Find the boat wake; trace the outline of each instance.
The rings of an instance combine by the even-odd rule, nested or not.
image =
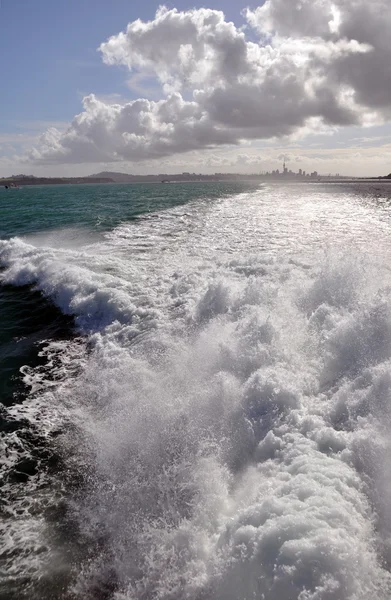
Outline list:
[[[23,370],[32,395],[7,411],[46,433],[49,447],[54,445],[60,461],[47,489],[64,503],[55,527],[44,510],[38,511],[46,552],[31,552],[22,559],[37,559],[25,588],[29,598],[52,596],[62,598],[165,599],[363,600],[372,597],[381,600],[390,597],[391,525],[388,508],[391,498],[389,478],[391,411],[391,276],[375,254],[366,254],[360,244],[347,254],[345,233],[329,214],[335,198],[293,198],[289,192],[278,203],[252,195],[227,199],[209,206],[196,204],[152,215],[116,229],[104,240],[81,249],[38,247],[17,239],[0,243],[4,281],[18,285],[32,282],[67,314],[73,314],[81,337],[72,345],[48,346],[47,370]],[[36,533],[30,507],[24,517],[11,523],[21,540]],[[354,238],[365,241],[368,230],[357,233],[369,209],[359,208],[351,223]],[[303,235],[301,209],[312,215],[312,240]],[[240,201],[247,214],[234,219]],[[62,572],[61,593],[52,586]],[[69,528],[67,536],[57,534],[61,523]],[[278,234],[265,226],[279,221]],[[323,249],[333,235],[334,249]],[[374,218],[365,227],[379,227]]]

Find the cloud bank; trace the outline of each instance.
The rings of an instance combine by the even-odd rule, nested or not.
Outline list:
[[[391,119],[391,36],[391,15],[387,0],[333,0],[267,0],[263,6],[243,12],[247,26],[241,29],[225,19],[223,12],[203,8],[181,12],[161,6],[151,22],[136,20],[128,25],[126,31],[112,37],[98,48],[106,65],[127,66],[132,77],[155,77],[161,88],[161,100],[142,98],[123,104],[108,104],[92,94],[83,99],[83,112],[76,116],[65,133],[52,128],[47,131],[28,157],[39,164],[93,162],[140,161],[166,157],[179,153],[236,144],[244,140],[273,139],[343,126],[379,124]]]

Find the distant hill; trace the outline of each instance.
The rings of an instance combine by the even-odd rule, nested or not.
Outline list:
[[[259,175],[243,175],[216,173],[212,175],[199,174],[186,172],[179,174],[161,174],[135,175],[116,172],[103,171],[101,172],[90,176],[93,178],[109,178],[118,183],[143,183],[154,182],[183,182],[206,181],[216,181],[259,178]]]
[[[113,179],[109,177],[101,177],[97,176],[87,177],[73,177],[69,178],[47,177],[37,177],[30,175],[22,175],[13,176],[9,178],[0,178],[0,186],[8,186],[11,184],[15,185],[13,186],[50,185],[79,184],[104,183],[113,183]]]
[[[114,172],[102,171],[102,172],[89,176],[89,178],[108,178],[110,179],[114,182],[121,183],[125,183],[133,181],[137,177],[135,176],[119,172]]]
[[[104,171],[90,176],[93,178],[108,178],[112,179],[115,183],[126,183],[149,182],[160,182],[163,180],[178,180],[178,178],[185,179],[183,175],[182,176],[176,175],[171,176],[163,174],[155,175],[135,175],[118,172],[113,172]],[[188,173],[186,179],[189,179],[189,175]]]

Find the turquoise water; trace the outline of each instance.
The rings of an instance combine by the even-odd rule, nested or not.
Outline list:
[[[59,228],[78,227],[94,231],[104,231],[135,218],[141,214],[158,211],[199,199],[214,200],[229,194],[240,193],[257,187],[256,185],[242,182],[232,183],[218,183],[138,184],[76,185],[23,187],[17,190],[6,190],[0,187],[0,205],[1,211],[0,238],[46,231]]]

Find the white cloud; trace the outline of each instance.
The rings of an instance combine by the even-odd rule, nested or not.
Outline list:
[[[246,14],[251,25],[257,29],[261,35],[285,39],[301,44],[303,40],[316,39],[335,48],[338,43],[356,43],[370,49],[364,53],[356,52],[338,53],[331,61],[326,58],[327,68],[326,74],[327,82],[332,90],[339,89],[344,86],[352,91],[354,100],[362,110],[378,111],[379,115],[389,119],[391,115],[390,93],[391,85],[391,67],[389,59],[391,51],[391,13],[388,0],[334,0],[330,2],[326,0],[267,0],[264,5],[253,11],[248,10]],[[320,53],[314,63],[318,62],[320,70],[325,68],[325,62]]]
[[[270,139],[292,137],[298,139],[314,131],[326,133],[342,126],[381,123],[391,117],[391,95],[390,37],[391,17],[387,0],[334,0],[269,0],[262,6],[245,12],[249,24],[260,38],[258,42],[249,40],[243,30],[226,21],[222,12],[208,9],[196,9],[182,12],[160,7],[153,21],[133,21],[125,30],[99,46],[103,61],[110,65],[125,65],[130,70],[130,81],[141,82],[154,76],[161,87],[161,100],[140,99],[120,105],[101,101],[93,95],[84,98],[84,111],[76,116],[65,134],[50,128],[30,154],[30,159],[40,164],[125,161],[141,161],[186,152],[236,144],[244,140]]]

